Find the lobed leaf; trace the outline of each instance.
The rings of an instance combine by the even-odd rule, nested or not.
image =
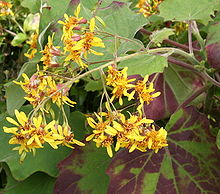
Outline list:
[[[161,16],[167,21],[171,20],[174,21],[183,21],[196,20],[201,22],[205,24],[212,20],[210,15],[214,15],[214,5],[215,0],[198,0],[183,0],[185,1],[179,0],[166,0],[159,5],[160,15]]]
[[[167,62],[167,58],[162,56],[156,55],[152,55],[145,54],[137,56],[136,56],[124,61],[120,62],[118,66],[119,68],[128,67],[128,75],[139,74],[143,76],[143,77],[148,74],[149,75],[159,72],[163,72],[164,68],[168,66]]]
[[[214,139],[209,132],[209,123],[207,118],[193,107],[189,107],[179,111],[172,115],[165,128],[168,130],[168,147],[161,150],[156,154],[151,151],[144,153],[137,151],[130,153],[128,151],[124,150],[117,154],[111,163],[107,171],[110,178],[108,193],[136,193],[134,194],[145,193],[149,194],[160,193],[218,193],[220,189],[219,180],[220,182],[220,173],[219,169],[220,161],[220,155],[215,145]]]
[[[76,193],[95,194],[106,193],[109,181],[109,177],[105,174],[105,170],[109,164],[110,160],[109,156],[107,154],[105,149],[101,148],[97,149],[93,143],[89,143],[84,147],[78,148],[74,150],[70,156],[64,160],[60,162],[59,166],[58,166],[60,170],[60,174],[56,181],[54,189],[54,194],[63,194]]]

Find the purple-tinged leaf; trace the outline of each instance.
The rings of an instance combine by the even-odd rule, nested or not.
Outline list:
[[[220,189],[220,155],[215,144],[215,138],[212,137],[209,132],[209,122],[207,118],[193,107],[189,107],[174,113],[166,126],[168,133],[168,147],[161,150],[156,154],[152,151],[144,153],[137,151],[130,153],[126,150],[123,150],[117,154],[107,170],[107,172],[110,177],[110,182],[108,192],[109,194],[114,193],[122,194],[126,193],[141,194],[163,194],[168,193],[172,194],[181,193],[193,193],[197,194],[204,193],[219,193]]]
[[[79,194],[83,193],[84,194],[90,193],[95,194],[106,193],[109,181],[108,177],[105,173],[105,171],[110,162],[110,159],[106,152],[105,148],[96,148],[94,143],[89,143],[84,147],[74,149],[71,155],[64,160],[59,163],[58,167],[60,171],[60,174],[56,181],[54,190],[54,194],[68,194],[72,193]]]
[[[216,68],[220,68],[220,53],[219,55],[220,51],[220,42],[218,43],[211,44],[206,46],[206,50],[208,61],[208,63],[212,66],[210,67]]]
[[[175,96],[173,92],[167,83],[164,79],[164,75],[163,74],[159,74],[156,79],[154,83],[155,89],[155,91],[160,91],[161,93],[162,94],[158,97],[154,98],[154,99],[149,105],[145,105],[144,108],[145,114],[147,118],[150,118],[155,120],[159,120],[163,118],[165,118],[169,116],[177,109],[178,105],[179,105]],[[150,76],[153,77],[154,75]]]
[[[149,105],[146,104],[144,105],[145,115],[149,118],[156,120],[160,120],[164,118],[168,118],[178,107],[181,104],[195,91],[202,87],[203,86],[203,82],[202,78],[201,78],[189,71],[183,68],[181,68],[177,66],[169,64],[169,68],[165,68],[165,70],[163,74],[158,74],[154,82],[154,84],[155,92],[160,91],[161,95],[155,98],[154,99]],[[154,74],[150,76],[149,80],[155,79],[154,78],[155,74]],[[196,102],[195,100],[195,104],[199,104],[197,103],[201,101],[198,98]]]

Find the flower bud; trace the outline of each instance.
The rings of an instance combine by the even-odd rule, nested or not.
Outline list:
[[[82,18],[79,22],[79,24],[86,24],[87,22],[87,20],[83,18],[83,20]]]
[[[77,30],[81,30],[81,27],[80,26],[76,26],[72,29]]]

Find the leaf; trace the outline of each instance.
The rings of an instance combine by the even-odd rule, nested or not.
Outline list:
[[[112,4],[105,8],[99,11],[98,11],[97,15],[101,18],[102,18],[106,25],[106,27],[102,26],[103,31],[118,35],[124,37],[129,38],[133,38],[137,31],[142,27],[148,23],[148,21],[142,15],[134,13],[134,12],[130,10],[129,5],[130,4],[126,3],[114,1]]]
[[[20,107],[24,104],[26,100],[24,99],[25,93],[21,87],[21,86],[16,84],[12,82],[5,84],[6,91],[6,95],[7,111],[9,115],[14,115],[14,110],[16,109],[20,109]],[[38,61],[31,61],[24,64],[21,69],[18,76],[17,80],[22,80],[23,82],[22,73],[28,74],[26,75],[30,76],[36,72],[37,66],[36,64],[40,61],[36,60]]]
[[[24,99],[25,93],[22,88],[18,85],[13,83],[14,82],[9,82],[11,83],[7,84],[6,89],[6,97],[7,111],[9,115],[14,115],[14,110],[16,109],[20,109],[20,108],[24,103],[26,100]]]
[[[34,31],[38,30],[39,26],[40,14],[38,13],[34,14],[29,14],[24,21],[23,28],[25,32],[30,31]]]
[[[90,80],[85,86],[85,90],[88,92],[89,91],[93,91],[93,92],[98,90],[102,90],[103,89],[103,85],[100,79],[99,81]]]
[[[86,122],[86,118],[84,114],[78,111],[74,111],[76,112],[71,112],[70,115],[69,119],[69,123],[74,134],[75,139],[80,140],[80,141],[84,139],[86,132],[85,124]]]
[[[216,143],[219,150],[220,148],[220,131],[219,129],[217,136]]]
[[[73,193],[82,193],[97,194],[106,193],[108,185],[109,179],[105,173],[105,169],[106,169],[110,161],[110,159],[106,152],[105,148],[96,148],[94,143],[90,143],[83,147],[75,149],[69,157],[59,163],[60,174],[56,181],[54,190],[54,194]]]
[[[207,0],[183,0],[185,1],[179,0],[166,0],[159,5],[160,15],[161,16],[167,21],[171,20],[174,21],[182,21],[193,20],[197,20],[205,24],[212,20],[210,15],[214,15],[214,5],[213,1]]]
[[[206,41],[206,45],[205,49],[207,54],[208,63],[214,68],[220,68],[220,57],[219,53],[220,49],[220,25],[219,21],[215,21],[215,23],[209,26],[208,31],[208,33]]]
[[[220,189],[219,181],[220,181],[219,171],[220,159],[220,155],[209,132],[209,123],[207,118],[202,114],[196,111],[195,107],[189,107],[184,110],[180,110],[173,115],[166,126],[168,133],[168,148],[161,149],[156,155],[152,150],[145,153],[137,151],[130,153],[126,150],[123,150],[117,154],[107,170],[107,172],[110,177],[110,181],[108,193],[133,193],[137,194],[172,193],[218,193]]]
[[[12,46],[18,46],[22,44],[20,43],[22,43],[28,38],[26,34],[22,33],[18,33],[13,39],[11,43]]]
[[[171,64],[169,64],[169,67],[165,69],[164,73],[165,79],[169,86],[172,90],[177,100],[177,102],[181,104],[183,102],[193,93],[197,90],[203,86],[203,79],[190,71],[175,65]],[[199,98],[197,102],[201,100]]]
[[[207,37],[206,40],[206,45],[209,45],[215,43],[219,43],[220,41],[220,23],[218,22],[215,23],[209,26],[208,31]]]
[[[164,74],[160,73],[156,78],[154,82],[154,86],[156,93],[157,91],[161,92],[160,96],[156,97],[151,103],[147,105],[146,103],[144,106],[144,110],[146,117],[152,119],[156,121],[159,120],[166,118],[167,118],[172,114],[173,114],[180,104],[179,103],[174,93],[167,82],[165,81]],[[154,78],[155,74],[152,74],[149,78],[149,80],[152,80]]]
[[[51,23],[55,22],[59,19],[61,19],[66,12],[70,3],[70,0],[55,1],[53,0],[47,0],[46,3],[46,7],[42,9],[42,15],[40,19],[40,32],[46,27],[47,27],[49,23]]]
[[[166,57],[164,57],[157,55],[152,55],[144,54],[142,55],[136,56],[124,61],[120,62],[118,66],[119,68],[128,67],[128,75],[139,74],[143,76],[143,77],[148,74],[149,75],[158,72],[163,72],[165,66],[166,67],[168,66]]]
[[[41,172],[35,173],[28,178],[23,181],[16,181],[12,176],[8,168],[7,168],[6,172],[7,176],[7,184],[5,188],[4,189],[4,194],[21,194],[21,190],[22,192],[22,194],[40,194],[38,193],[46,194],[50,194],[52,193],[55,180],[55,178],[53,178]]]
[[[32,1],[28,0],[23,0],[21,3],[22,6],[28,8],[29,9],[31,13],[38,13],[40,10],[41,5],[41,1],[37,0],[30,0]]]
[[[170,35],[173,35],[174,34],[174,30],[172,29],[166,28],[161,29],[163,30],[158,30],[153,32],[150,36],[150,40],[156,44],[161,43],[162,43],[164,39],[168,39]]]
[[[15,151],[11,150],[16,146],[8,144],[8,142],[12,135],[4,133],[3,130],[0,130],[1,141],[0,142],[0,147],[3,149],[0,149],[0,162],[4,162],[8,164],[9,167],[13,177],[17,180],[20,181],[25,179],[35,172],[40,171],[44,172],[53,177],[57,176],[58,174],[58,170],[56,167],[57,163],[61,160],[62,160],[70,153],[71,149],[65,147],[61,147],[57,150],[55,150],[48,146],[46,146],[42,149],[38,149],[35,157],[31,154],[33,153],[28,153],[23,163],[19,162],[20,157],[17,151]],[[9,126],[9,124],[4,118],[4,120],[0,122],[0,129],[2,129],[4,125],[5,126]],[[30,111],[30,106],[26,107],[22,107],[23,111],[28,112]]]

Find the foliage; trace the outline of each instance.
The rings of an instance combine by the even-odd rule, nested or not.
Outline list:
[[[133,1],[129,0],[66,0],[62,1],[54,0],[16,0],[12,1],[0,1],[0,46],[1,50],[0,59],[1,80],[0,89],[0,138],[1,190],[5,193],[111,193],[218,193],[220,189],[218,184],[220,175],[219,163],[220,133],[220,88],[219,60],[220,40],[219,36],[220,0],[137,0]]]

